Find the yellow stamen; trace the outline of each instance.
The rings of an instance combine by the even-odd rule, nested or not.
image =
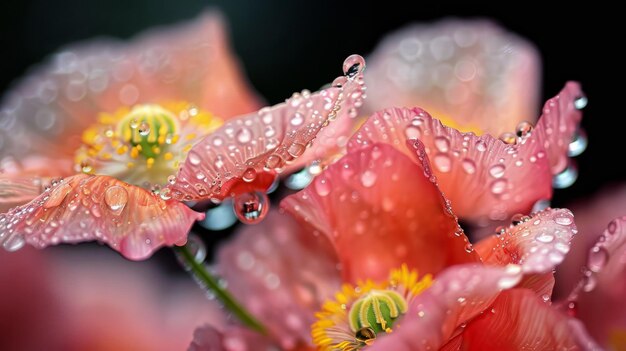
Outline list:
[[[348,351],[357,350],[374,342],[378,333],[392,333],[394,322],[408,310],[408,306],[413,299],[432,284],[432,276],[426,275],[420,280],[417,271],[411,270],[404,264],[398,269],[390,272],[389,280],[381,283],[376,283],[369,280],[358,283],[356,287],[346,283],[332,300],[326,301],[323,305],[322,310],[315,315],[317,320],[312,327],[313,342],[318,346],[321,351]]]

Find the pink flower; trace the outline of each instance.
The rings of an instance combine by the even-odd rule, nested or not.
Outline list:
[[[206,322],[225,323],[217,306],[208,304],[204,295],[190,280],[168,277],[149,262],[140,264],[119,259],[108,251],[72,250],[38,250],[29,247],[16,253],[0,252],[0,278],[3,282],[0,310],[2,317],[0,322],[3,332],[0,350],[36,350],[67,351],[92,350],[167,351],[184,349],[191,339],[194,326]]]
[[[329,167],[304,190],[285,199],[281,205],[288,215],[273,214],[261,227],[246,228],[235,241],[221,250],[217,265],[233,292],[248,309],[268,326],[270,341],[286,349],[316,346],[322,350],[356,350],[368,345],[373,350],[468,349],[519,349],[524,348],[569,349],[590,344],[580,333],[579,322],[552,306],[553,270],[564,259],[576,230],[570,210],[549,209],[519,218],[499,233],[472,245],[457,222],[456,205],[470,213],[483,213],[499,205],[527,203],[551,183],[551,168],[566,158],[565,141],[575,127],[581,115],[574,105],[580,93],[577,83],[569,83],[560,95],[548,101],[536,128],[513,145],[486,135],[480,137],[445,127],[421,109],[388,109],[373,115],[349,141],[347,155]],[[200,350],[204,344],[199,342],[210,330],[197,331],[195,347]],[[557,125],[565,126],[550,133],[545,130]],[[449,168],[442,170],[445,155]],[[448,194],[455,196],[457,202],[446,199]],[[242,344],[249,340],[242,336],[238,339]],[[495,166],[502,166],[501,173],[493,170]],[[524,164],[517,166],[515,160],[523,160]],[[312,340],[307,334],[312,325]]]
[[[233,115],[253,111],[260,103],[242,79],[236,59],[229,51],[220,15],[208,14],[179,28],[148,33],[127,44],[112,42],[93,43],[63,51],[19,84],[2,105],[0,131],[3,135],[0,158],[3,172],[0,182],[0,203],[5,213],[0,216],[0,243],[8,250],[17,250],[27,243],[39,248],[50,245],[96,240],[104,242],[129,259],[137,260],[149,257],[158,247],[184,244],[191,224],[204,216],[191,210],[180,201],[210,200],[215,202],[234,195],[237,215],[250,224],[263,218],[269,207],[265,193],[277,174],[289,163],[296,167],[324,152],[337,147],[336,138],[344,134],[346,121],[362,103],[362,58],[353,55],[344,62],[344,76],[337,78],[331,87],[315,93],[304,91],[295,94],[284,103],[237,117]],[[342,122],[331,128],[322,129],[337,116]],[[302,156],[317,136],[316,149]],[[42,186],[53,178],[50,186]]]
[[[547,102],[542,110],[542,116],[537,120],[539,82],[539,61],[537,52],[532,45],[488,22],[448,20],[426,26],[410,26],[387,37],[371,56],[366,76],[369,86],[366,108],[371,112],[392,106],[420,106],[439,121],[435,121],[418,109],[395,108],[376,113],[373,119],[381,123],[371,123],[360,133],[364,143],[382,141],[379,136],[386,128],[397,127],[397,133],[392,133],[394,140],[404,146],[404,133],[423,142],[433,164],[432,169],[442,190],[450,200],[458,216],[464,220],[493,230],[494,223],[507,220],[516,213],[528,213],[537,201],[551,198],[553,177],[567,170],[571,162],[568,156],[568,146],[579,133],[580,111],[587,100],[576,83],[569,83],[557,97]],[[410,149],[399,147],[405,153]]]

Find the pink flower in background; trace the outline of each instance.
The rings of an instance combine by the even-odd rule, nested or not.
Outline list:
[[[189,279],[168,277],[149,263],[138,263],[122,260],[106,251],[64,250],[40,251],[28,247],[16,253],[0,252],[0,279],[4,282],[10,282],[0,287],[2,298],[0,304],[2,335],[0,350],[49,350],[53,351],[90,350],[168,351],[184,349],[192,338],[193,326],[210,321],[225,323],[217,306],[208,304],[205,295]]]
[[[116,43],[95,43],[57,54],[52,62],[23,81],[3,104],[2,132],[7,135],[2,147],[3,174],[0,183],[3,207],[19,205],[0,216],[0,241],[7,250],[17,250],[27,243],[39,248],[64,242],[103,241],[129,259],[145,259],[161,246],[185,244],[189,227],[204,215],[193,211],[179,201],[206,200],[218,201],[233,196],[236,212],[242,221],[253,223],[262,219],[270,208],[265,193],[278,173],[289,163],[296,167],[303,164],[320,152],[337,147],[335,139],[340,136],[335,127],[324,130],[315,151],[301,157],[321,130],[339,116],[343,125],[362,103],[362,58],[353,55],[344,62],[344,75],[336,79],[331,87],[315,93],[304,91],[295,94],[284,103],[235,118],[232,114],[248,112],[258,106],[257,100],[242,81],[238,67],[228,49],[220,16],[208,14],[180,28],[145,34],[128,45]],[[50,188],[41,185],[53,176]]]

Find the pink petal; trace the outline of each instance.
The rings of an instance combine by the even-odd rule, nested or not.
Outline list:
[[[453,122],[462,130],[471,130],[485,132],[498,136],[504,132],[512,131],[520,121],[534,121],[539,107],[540,77],[540,61],[538,52],[530,43],[488,21],[480,20],[445,20],[433,24],[408,26],[386,37],[372,54],[366,78],[370,87],[366,106],[370,112],[389,106],[421,106],[437,118]]]
[[[547,299],[551,296],[554,283],[553,271],[564,259],[570,248],[570,242],[577,232],[572,213],[566,209],[552,209],[548,209],[524,218],[523,222],[509,226],[501,235],[493,235],[482,240],[475,245],[476,250],[485,264],[500,266],[513,263],[521,265],[524,272],[528,275],[520,285],[532,289]]]
[[[314,233],[321,233],[331,240],[341,263],[343,280],[356,283],[359,279],[385,280],[391,269],[406,263],[412,269],[416,269],[422,274],[436,274],[446,267],[454,264],[479,261],[459,226],[446,201],[434,182],[430,179],[427,160],[423,166],[417,164],[390,146],[383,144],[374,144],[349,153],[337,162],[331,165],[304,190],[285,199],[281,205]]]
[[[277,347],[273,344],[270,339],[243,327],[234,326],[230,326],[221,331],[214,327],[209,325],[205,325],[198,328],[194,331],[194,337],[192,342],[187,351],[234,351],[257,350],[271,350]]]
[[[508,289],[516,285],[522,277],[521,270],[513,265],[505,267],[491,267],[479,265],[462,265],[448,268],[438,276],[431,287],[415,298],[404,317],[392,333],[375,341],[369,349],[373,351],[390,350],[398,351],[427,350],[435,350],[447,344],[450,340],[463,330],[461,326],[477,316],[491,305],[503,289]]]
[[[102,112],[114,112],[120,107],[139,103],[171,101],[184,101],[195,104],[223,118],[252,111],[260,105],[243,78],[235,58],[230,51],[221,15],[213,13],[205,13],[197,19],[178,26],[150,31],[140,35],[129,43],[112,40],[101,40],[66,48],[19,83],[16,88],[7,95],[0,108],[0,137],[5,141],[0,148],[0,156],[11,155],[18,157],[33,153],[57,157],[62,154],[71,157],[80,144],[82,131],[97,120],[98,114]]]
[[[577,83],[568,83],[558,96],[548,101],[544,108],[544,113],[531,133],[520,138],[516,144],[511,145],[487,135],[478,137],[471,133],[463,133],[444,126],[421,109],[388,109],[373,115],[368,121],[349,141],[348,149],[356,149],[377,142],[389,143],[408,154],[414,154],[410,147],[405,147],[407,141],[418,137],[424,144],[433,164],[433,171],[442,190],[450,200],[459,217],[486,224],[490,220],[504,220],[516,213],[528,213],[534,203],[539,200],[552,197],[552,176],[564,170],[567,165],[567,149],[581,119],[581,112],[574,107],[577,97],[583,96]]]
[[[497,298],[490,311],[484,313],[468,324],[463,333],[463,342],[461,348],[465,350],[568,350],[578,349],[576,333],[570,328],[568,317],[562,314],[543,301],[532,292],[524,289],[514,289],[504,292]]]
[[[619,349],[623,344],[623,332],[626,328],[626,308],[624,308],[623,300],[626,293],[626,216],[611,221],[604,232],[598,238],[596,243],[589,249],[586,265],[583,269],[583,278],[577,288],[567,300],[577,301],[577,306],[573,312],[586,326],[591,336],[601,344],[609,348]]]
[[[363,87],[362,74],[364,63],[360,57],[361,62],[350,78],[340,77],[335,80],[334,86],[315,93],[304,91],[300,94],[296,93],[284,103],[262,109],[255,113],[239,117],[228,122],[216,131],[195,145],[189,153],[177,176],[176,183],[170,187],[175,198],[188,200],[212,198],[222,199],[236,192],[232,188],[247,183],[245,191],[258,190],[264,191],[270,186],[272,177],[258,177],[263,174],[272,175],[280,171],[287,165],[293,163],[300,165],[314,157],[305,153],[322,128],[335,118],[345,119],[354,114],[355,108],[362,103],[362,91]],[[356,59],[352,56],[344,61],[344,66]]]
[[[35,157],[28,157],[22,160],[15,160],[9,157],[1,160],[0,171],[0,213],[6,212],[13,207],[25,204],[41,194],[45,185],[49,183],[49,178],[61,178],[70,175],[74,173],[72,169],[73,161],[69,159],[52,159],[34,156]]]
[[[217,269],[237,299],[245,305],[251,313],[268,326],[272,335],[283,347],[288,349],[300,343],[310,344],[310,327],[315,320],[314,315],[326,299],[330,298],[341,286],[340,274],[337,269],[337,260],[331,247],[325,238],[304,232],[295,220],[288,214],[281,214],[276,211],[271,213],[260,225],[246,226],[237,235],[235,239],[220,249],[217,261]]]
[[[187,233],[194,221],[204,216],[191,210],[183,204],[175,201],[165,201],[145,190],[106,176],[93,176],[81,174],[59,181],[28,204],[15,208],[0,216],[0,241],[5,248],[11,251],[21,248],[25,242],[39,248],[62,243],[73,243],[98,240],[106,243],[128,259],[137,260],[146,258],[163,245],[184,244]]]

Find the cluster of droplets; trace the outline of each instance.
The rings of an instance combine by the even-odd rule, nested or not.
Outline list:
[[[544,272],[561,263],[570,249],[570,241],[577,231],[574,225],[573,214],[568,210],[554,210],[548,209],[528,215],[517,214],[511,217],[511,224],[507,227],[501,226],[496,228],[496,234],[501,242],[493,250],[510,247],[507,251],[511,261],[522,266],[525,272]],[[524,246],[524,250],[516,250],[514,246]]]
[[[168,186],[160,192],[174,198],[187,201],[209,198],[217,204],[229,196],[233,196],[233,209],[238,218],[245,223],[252,224],[261,221],[269,209],[269,203],[267,198],[268,176],[281,172],[301,156],[312,144],[318,132],[338,116],[341,109],[346,109],[346,114],[352,117],[356,116],[356,108],[362,106],[365,88],[362,74],[365,67],[365,60],[360,55],[352,55],[345,60],[343,65],[344,75],[335,80],[332,87],[316,93],[305,91],[296,93],[283,104],[261,109],[257,113],[230,121],[210,136],[190,149],[185,165],[180,170],[178,175],[168,178]],[[242,191],[233,190],[241,184],[248,190]]]
[[[593,291],[597,284],[598,274],[601,274],[607,266],[612,255],[616,254],[616,249],[622,247],[626,241],[626,215],[610,222],[605,230],[597,239],[595,244],[588,251],[586,266],[582,270],[582,278],[578,284],[569,295],[564,306],[570,315],[575,315],[576,311],[576,301],[581,293],[587,293]]]

